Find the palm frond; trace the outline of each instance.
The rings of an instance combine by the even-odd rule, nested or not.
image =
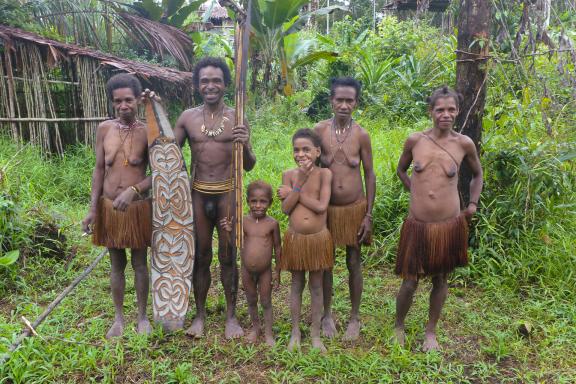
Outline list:
[[[162,59],[166,53],[171,55],[180,65],[184,70],[191,70],[191,64],[190,59],[193,55],[193,41],[189,36],[180,30],[169,25],[156,22],[124,12],[121,12],[116,15],[117,26],[123,30],[126,35],[131,36],[134,40],[139,42],[151,51],[158,53]]]

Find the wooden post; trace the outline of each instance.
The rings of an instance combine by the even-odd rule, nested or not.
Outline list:
[[[458,22],[458,27],[456,79],[456,90],[465,97],[460,107],[460,113],[457,118],[456,125],[462,133],[471,138],[479,152],[482,133],[482,120],[484,109],[487,85],[491,8],[490,0],[462,0]],[[467,165],[463,163],[460,172],[459,186],[465,205],[469,199],[469,186],[471,178],[471,172]]]
[[[245,125],[244,109],[246,94],[246,77],[251,16],[252,4],[252,0],[249,0],[246,12],[244,18],[239,13],[237,18],[238,22],[236,30],[235,41],[236,52],[235,53],[235,115],[236,125]],[[234,201],[235,207],[235,244],[237,249],[241,250],[243,246],[243,205],[242,201],[243,195],[243,153],[244,149],[242,144],[238,142],[234,144],[234,171],[235,197]]]

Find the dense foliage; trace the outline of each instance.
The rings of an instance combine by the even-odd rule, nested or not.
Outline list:
[[[353,18],[336,12],[328,36],[311,27],[303,29],[284,41],[284,59],[271,50],[264,66],[250,71],[252,88],[248,113],[258,164],[246,177],[246,183],[259,178],[278,186],[282,171],[293,166],[290,150],[290,132],[328,116],[328,78],[336,76],[354,76],[362,80],[364,91],[355,119],[371,133],[378,187],[374,214],[375,244],[365,252],[366,292],[363,308],[368,346],[334,346],[335,352],[328,357],[292,355],[281,350],[265,351],[240,344],[224,345],[215,338],[202,344],[179,340],[168,340],[157,330],[149,348],[146,340],[131,336],[127,346],[90,346],[102,336],[107,320],[107,271],[105,267],[48,328],[87,342],[75,348],[59,342],[47,347],[31,343],[0,372],[9,382],[86,380],[96,373],[94,380],[113,380],[121,377],[125,368],[133,369],[126,376],[150,369],[152,373],[141,381],[194,382],[254,378],[237,366],[265,356],[253,370],[266,372],[266,379],[274,382],[323,380],[330,381],[484,382],[489,381],[534,382],[569,382],[573,375],[575,300],[576,282],[574,278],[576,207],[576,113],[573,51],[533,54],[529,33],[519,36],[520,56],[511,56],[525,1],[495,1],[496,6],[481,150],[485,181],[478,214],[472,222],[470,266],[459,270],[451,279],[452,288],[445,323],[456,336],[448,356],[420,355],[398,349],[387,341],[391,334],[394,292],[399,282],[390,275],[400,227],[408,206],[408,195],[394,174],[403,142],[409,133],[429,127],[425,99],[436,86],[455,83],[455,39],[424,16],[401,21],[393,16],[382,17],[376,30],[366,28],[369,22],[369,1],[358,1]],[[19,261],[0,265],[0,314],[0,352],[4,352],[17,330],[17,315],[36,316],[39,302],[47,302],[88,261],[90,245],[80,237],[79,224],[89,202],[90,179],[94,158],[91,148],[79,147],[69,151],[63,159],[42,157],[34,147],[16,145],[4,137],[0,138],[0,256],[20,249]],[[196,58],[216,52],[232,58],[231,44],[225,35],[194,34]],[[575,16],[557,4],[548,31],[554,42],[564,36],[576,39]],[[346,291],[344,261],[337,262],[337,310],[343,317]],[[293,94],[286,98],[280,73],[282,58],[290,65]],[[0,4],[21,27],[31,22],[24,9],[10,7],[0,0]],[[281,302],[278,330],[283,344],[288,330],[286,303]],[[287,225],[277,200],[269,213]],[[217,294],[208,300],[216,312],[223,305]],[[420,302],[418,321],[424,322],[425,297]],[[67,261],[52,259],[56,244]],[[238,377],[225,376],[230,364],[240,373]],[[534,46],[540,53],[551,48],[540,42]],[[87,328],[68,331],[69,321]],[[130,53],[142,59],[151,56],[138,50]],[[186,375],[192,370],[197,374],[197,381]],[[34,367],[27,368],[27,360],[35,362]],[[125,45],[116,52],[129,52]]]

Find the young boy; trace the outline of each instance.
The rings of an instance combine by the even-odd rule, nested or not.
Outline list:
[[[309,284],[311,295],[311,308],[312,314],[311,337],[312,347],[317,348],[322,352],[327,351],[320,338],[320,331],[323,297],[322,287],[323,271],[333,266],[333,242],[327,227],[327,210],[330,199],[332,174],[329,169],[318,167],[318,161],[321,153],[319,137],[310,129],[300,129],[292,136],[293,155],[298,167],[283,173],[282,185],[278,190],[278,195],[282,202],[282,211],[289,216],[289,227],[285,234],[280,262],[281,269],[290,271],[292,275],[291,294],[291,305],[292,331],[288,349],[293,350],[300,347],[301,334],[299,326],[301,310],[302,294],[305,284],[305,272],[309,271]]]
[[[250,183],[247,189],[247,200],[250,213],[243,218],[244,244],[241,254],[241,276],[248,304],[248,310],[252,323],[252,328],[247,337],[249,341],[255,343],[261,333],[261,328],[257,305],[259,292],[264,318],[264,335],[266,344],[273,347],[274,339],[272,328],[273,318],[271,300],[272,284],[276,289],[279,285],[280,275],[279,264],[281,249],[280,231],[278,222],[267,214],[267,210],[271,206],[273,194],[272,187],[263,181],[259,180]],[[228,219],[223,219],[221,223],[225,230],[231,232],[233,223]],[[273,250],[276,262],[276,269],[273,277],[271,266]]]

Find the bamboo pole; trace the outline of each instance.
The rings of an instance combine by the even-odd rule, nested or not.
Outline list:
[[[105,121],[111,119],[110,117],[93,117],[71,118],[41,118],[33,117],[31,118],[0,118],[0,122],[44,122],[48,123],[53,122],[98,122]]]
[[[80,83],[76,82],[57,80],[44,79],[40,81],[53,84],[61,84],[76,85],[80,85],[78,84]],[[33,82],[36,80],[27,78],[19,77],[12,77],[12,79],[20,81],[26,81]],[[3,77],[0,73],[0,77],[9,78],[7,75],[3,75]]]
[[[27,327],[11,345],[7,353],[0,357],[0,366],[9,358],[11,353],[15,351],[26,338],[32,333],[31,328],[36,329],[47,317],[60,303],[82,280],[87,277],[97,265],[104,257],[108,250],[104,249],[84,271],[81,275],[80,275],[56,297],[41,314],[31,325],[31,327]]]
[[[235,60],[235,109],[236,125],[245,125],[244,109],[246,94],[246,77],[248,54],[249,37],[250,29],[252,0],[249,0],[245,16],[238,13],[237,18],[238,22],[236,27],[235,42],[236,51]],[[242,200],[243,196],[243,155],[244,149],[242,143],[234,142],[235,206],[235,237],[236,249],[243,249],[243,204]]]

